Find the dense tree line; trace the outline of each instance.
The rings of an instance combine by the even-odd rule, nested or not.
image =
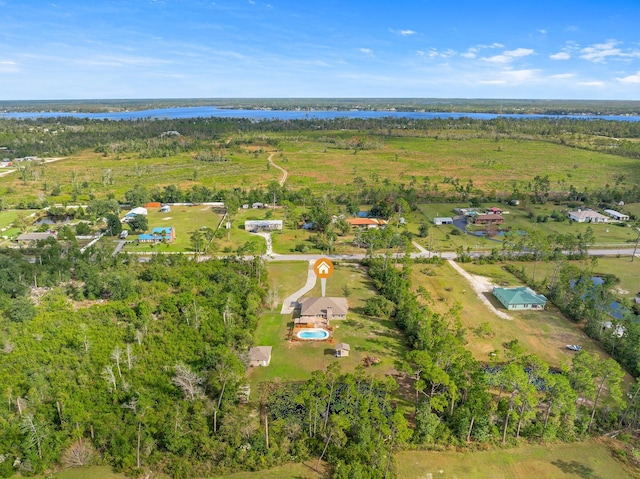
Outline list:
[[[95,249],[85,254],[50,251],[55,245],[43,244],[34,249],[35,264],[6,252],[3,256],[0,328],[2,332],[0,382],[3,398],[0,418],[0,476],[40,472],[54,464],[72,465],[87,464],[98,459],[133,474],[147,466],[163,469],[175,477],[189,477],[241,468],[254,469],[292,459],[292,452],[284,446],[268,454],[259,446],[262,435],[256,430],[258,422],[239,400],[238,390],[246,383],[244,359],[263,303],[265,271],[260,261],[217,260],[198,264],[175,255],[155,259],[147,265],[113,260],[110,254]],[[12,315],[14,304],[24,311],[24,304],[31,304],[32,315]],[[32,289],[34,277],[50,290]],[[279,441],[282,436],[274,431],[272,441]]]
[[[371,298],[366,308],[377,314],[390,316],[404,333],[412,349],[406,356],[404,370],[412,382],[415,398],[412,440],[415,444],[465,444],[469,442],[508,442],[521,437],[536,440],[572,440],[589,432],[610,430],[617,427],[624,407],[620,386],[623,373],[619,365],[612,359],[604,361],[585,352],[575,355],[571,365],[561,371],[553,370],[536,356],[525,354],[516,340],[506,344],[504,353],[496,352],[492,364],[479,364],[465,348],[465,332],[460,325],[456,306],[445,315],[434,313],[418,301],[418,293],[412,290],[410,278],[412,265],[406,258],[401,265],[394,265],[390,259],[369,259],[369,274],[385,299]],[[609,393],[605,401],[602,390],[606,387]]]

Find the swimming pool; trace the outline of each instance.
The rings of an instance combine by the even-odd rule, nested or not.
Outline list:
[[[330,334],[327,330],[319,328],[311,328],[302,330],[297,333],[297,337],[300,339],[309,340],[324,340],[328,338]]]

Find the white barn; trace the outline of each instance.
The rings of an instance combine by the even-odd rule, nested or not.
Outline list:
[[[629,216],[610,209],[605,209],[604,212],[609,216],[615,220],[618,221],[629,221]]]
[[[453,219],[450,217],[435,217],[433,220],[434,225],[440,225],[453,224]]]

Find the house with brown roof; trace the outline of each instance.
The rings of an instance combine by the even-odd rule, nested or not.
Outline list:
[[[496,224],[504,224],[504,217],[500,214],[477,214],[479,215],[469,216],[469,218],[473,224],[483,225]]]
[[[267,366],[270,364],[272,348],[271,346],[257,346],[249,349],[249,367]]]
[[[294,322],[298,324],[317,325],[327,325],[333,319],[345,319],[348,311],[348,306],[346,298],[334,297],[311,297],[300,300],[300,315]]]

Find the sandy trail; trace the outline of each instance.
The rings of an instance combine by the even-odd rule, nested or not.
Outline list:
[[[492,311],[501,318],[511,320],[512,318],[507,314],[495,308],[495,307],[487,298],[484,293],[492,292],[494,285],[491,280],[485,277],[471,274],[466,271],[454,261],[450,259],[448,262],[454,269],[470,283],[476,293],[477,297]]]
[[[283,168],[275,164],[272,159],[275,154],[275,152],[273,152],[269,155],[268,159],[269,163],[276,168],[282,172],[283,174],[282,178],[279,181],[280,186],[283,187],[288,177],[288,172]]]

